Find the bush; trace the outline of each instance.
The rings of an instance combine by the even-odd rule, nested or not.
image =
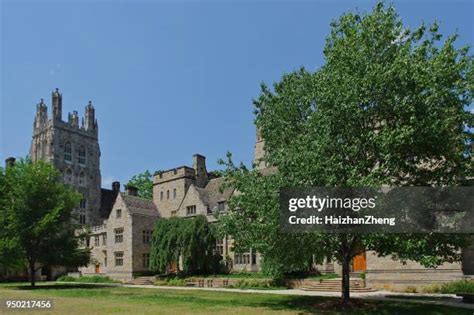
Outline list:
[[[170,278],[160,279],[155,282],[155,285],[160,286],[186,286],[186,281],[185,279],[174,277],[176,278]]]
[[[425,290],[425,292],[436,293],[450,294],[465,293],[474,293],[474,282],[461,280],[462,281],[456,281],[445,283],[441,285],[434,286]]]
[[[229,288],[248,289],[272,289],[281,288],[280,286],[275,283],[271,280],[265,279],[242,279],[234,283],[229,285]]]
[[[409,286],[404,290],[406,294],[407,293],[417,293],[417,291],[416,287],[410,286]]]
[[[58,278],[57,281],[62,282],[69,282],[90,283],[115,283],[119,282],[112,279],[106,276],[82,276],[78,278],[65,275]]]

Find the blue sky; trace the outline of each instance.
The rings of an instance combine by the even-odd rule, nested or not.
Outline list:
[[[84,107],[90,99],[95,107],[99,125],[103,185],[108,187],[114,179],[124,183],[133,175],[148,169],[152,171],[191,164],[194,152],[207,156],[208,169],[218,168],[216,161],[231,150],[236,161],[251,162],[255,137],[252,100],[258,96],[260,82],[273,83],[284,74],[303,66],[312,71],[323,63],[322,50],[330,21],[348,10],[369,11],[376,1],[113,1],[1,1],[0,158],[28,155],[36,105],[43,97],[50,108],[51,91],[57,86],[63,94],[63,119],[67,120],[67,113],[76,109],[83,117]],[[442,34],[460,33],[459,45],[474,44],[473,1],[393,1],[400,15],[408,27],[439,20]]]

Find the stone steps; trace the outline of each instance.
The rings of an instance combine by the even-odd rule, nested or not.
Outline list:
[[[342,292],[342,279],[338,278],[336,279],[328,279],[320,280],[319,282],[315,282],[301,286],[300,289],[306,291],[332,292]],[[372,292],[376,290],[368,288],[366,288],[364,280],[360,279],[350,279],[349,283],[351,292]]]
[[[138,277],[129,282],[129,284],[136,285],[153,285],[155,282],[155,277]]]

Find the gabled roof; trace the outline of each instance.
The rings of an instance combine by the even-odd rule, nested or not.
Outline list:
[[[198,188],[203,202],[207,203],[207,204],[211,210],[216,206],[218,202],[222,201],[226,201],[230,198],[234,191],[234,188],[226,187],[221,193],[221,188],[225,182],[225,177],[220,177],[218,178],[214,178],[210,180],[204,188]]]
[[[145,199],[137,196],[128,195],[124,193],[120,193],[124,203],[131,215],[136,214],[159,217],[158,211],[152,200]]]

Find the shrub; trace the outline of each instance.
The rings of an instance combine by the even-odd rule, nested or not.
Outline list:
[[[450,294],[465,293],[474,293],[474,282],[466,281],[462,280],[460,281],[456,281],[445,283],[441,285],[434,286],[425,290],[425,292],[438,293]]]
[[[74,282],[78,279],[75,277],[64,275],[57,278],[57,281],[62,282]]]
[[[265,279],[242,279],[234,283],[229,285],[230,288],[247,289],[269,289],[280,288],[280,286],[275,283],[271,280]]]
[[[170,278],[160,279],[155,282],[155,285],[160,286],[186,286],[186,281],[185,279],[174,277],[176,278]]]
[[[417,293],[417,288],[412,286],[408,286],[404,291],[406,292],[404,293]]]

